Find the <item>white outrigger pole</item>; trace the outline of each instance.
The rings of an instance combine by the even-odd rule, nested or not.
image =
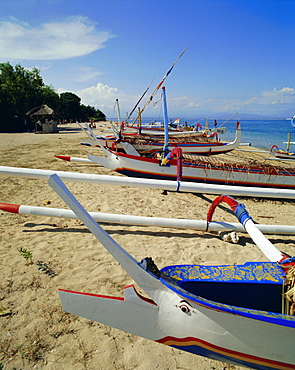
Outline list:
[[[36,178],[48,180],[51,175],[56,174],[64,181],[110,185],[119,186],[127,186],[143,188],[149,188],[172,191],[176,191],[207,194],[226,194],[234,196],[259,197],[265,198],[288,199],[295,199],[295,190],[291,189],[267,188],[240,186],[207,184],[203,183],[183,182],[167,180],[148,179],[142,178],[91,174],[59,171],[12,167],[0,166],[0,175],[12,176],[28,178]]]
[[[113,223],[124,225],[153,226],[168,228],[187,229],[210,232],[227,231],[246,232],[245,228],[239,223],[222,222],[201,220],[164,218],[160,217],[152,217],[128,215],[124,214],[113,214],[97,212],[88,212],[96,222]],[[67,209],[51,208],[46,207],[0,203],[0,210],[17,214],[36,215],[40,216],[64,218],[71,219],[77,219],[77,217],[73,211]],[[295,235],[295,226],[291,225],[277,225],[255,224],[256,227],[262,232],[267,234],[284,235]]]

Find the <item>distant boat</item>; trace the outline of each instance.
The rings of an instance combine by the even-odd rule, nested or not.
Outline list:
[[[281,159],[295,160],[295,154],[294,152],[290,152],[290,145],[291,143],[294,144],[294,142],[291,142],[291,135],[289,132],[288,134],[287,148],[286,150],[280,149],[277,145],[273,145],[270,150],[270,153],[276,157],[276,158]],[[293,118],[294,119],[295,115]]]
[[[93,146],[99,146],[118,151],[126,151],[126,147],[129,146],[133,152],[137,152],[138,156],[140,151],[149,152],[161,151],[166,152],[174,148],[181,148],[183,153],[191,153],[204,156],[208,156],[227,153],[235,149],[240,145],[241,139],[241,130],[239,121],[236,125],[236,132],[234,141],[230,142],[220,142],[216,132],[212,133],[208,132],[201,133],[189,131],[189,137],[183,136],[173,135],[173,137],[169,137],[169,128],[167,108],[165,87],[162,87],[163,106],[164,116],[164,137],[160,137],[156,135],[151,135],[131,134],[125,135],[122,131],[113,133],[114,135],[97,136],[90,130],[87,124],[85,129],[80,125],[90,140],[89,140],[81,144]]]
[[[212,140],[216,134],[210,135],[209,139],[207,135],[195,133],[195,136],[191,131],[188,139],[183,137],[183,132],[181,137],[174,135],[172,139],[170,136],[168,144],[170,148],[181,147],[184,153],[192,153],[200,155],[207,156],[226,153],[235,149],[238,147],[241,141],[241,131],[239,122],[237,122],[236,133],[235,139],[231,142],[221,142],[217,141],[213,142]],[[130,134],[126,135],[122,134],[122,140],[118,140],[115,135],[103,136],[97,136],[95,141],[92,140],[84,141],[84,145],[98,146],[97,141],[104,147],[111,149],[116,149],[120,151],[124,150],[122,144],[130,144],[138,151],[150,151],[161,150],[164,145],[164,139],[155,136],[135,135]]]
[[[287,150],[283,151],[285,150],[280,149],[277,145],[273,145],[270,152],[277,158],[282,159],[286,159],[291,160],[289,159],[295,160],[295,154],[294,152],[290,152]]]
[[[291,123],[294,128],[295,128],[295,114],[291,119]]]

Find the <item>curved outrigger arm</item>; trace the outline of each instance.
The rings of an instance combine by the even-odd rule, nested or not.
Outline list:
[[[182,148],[180,147],[175,147],[162,159],[160,165],[163,166],[167,165],[169,162],[171,160],[176,158],[177,162],[177,167],[176,165],[177,173],[177,180],[178,182],[182,181],[182,169],[183,159]]]
[[[225,145],[236,145],[237,148],[240,145],[242,137],[241,126],[240,122],[238,120],[236,123],[236,129],[235,138],[233,142],[230,142]]]
[[[156,275],[145,269],[146,259],[139,263],[118,244],[107,232],[103,230],[82,206],[67,188],[58,176],[54,174],[50,176],[48,183],[52,188],[65,202],[98,240],[117,261],[121,264],[123,268],[130,276],[152,299],[156,301],[156,298],[154,292],[158,289],[166,290],[165,288]]]
[[[266,257],[272,262],[279,262],[283,263],[289,257],[278,250],[261,232],[254,223],[248,212],[243,204],[238,202],[233,198],[227,195],[219,195],[213,202],[208,212],[207,217],[207,223],[212,221],[213,214],[217,206],[222,202],[226,202],[232,209],[236,216],[240,222],[244,227],[255,243]]]

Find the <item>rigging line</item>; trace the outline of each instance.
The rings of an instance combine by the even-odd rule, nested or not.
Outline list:
[[[183,54],[184,54],[188,47],[186,47],[178,57],[176,60],[172,65],[165,75],[154,90],[150,97],[149,98],[146,102],[142,109],[140,110],[140,114],[142,114],[142,113],[152,100],[155,95],[162,85],[165,80],[171,72],[174,67]],[[133,124],[137,121],[138,117],[137,117],[133,123]]]
[[[219,126],[217,127],[219,128],[229,121],[231,119],[239,113],[237,112],[234,114],[225,121]]]
[[[154,81],[155,79],[155,77],[154,77],[150,84],[146,89],[143,94],[142,94],[140,98],[137,102],[132,110],[129,114],[126,119],[127,122],[131,116],[143,98],[147,92]]]
[[[156,106],[162,99],[162,93],[160,97],[157,101],[156,100],[153,104],[153,106],[156,107]]]

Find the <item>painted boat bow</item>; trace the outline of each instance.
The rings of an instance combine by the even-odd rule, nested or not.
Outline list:
[[[52,187],[72,209],[81,220],[130,275],[154,301],[141,297],[131,286],[125,289],[124,299],[59,290],[59,294],[63,307],[67,311],[107,325],[193,353],[233,364],[247,366],[254,369],[295,369],[295,358],[292,339],[294,337],[295,317],[277,313],[248,308],[241,308],[224,303],[217,304],[209,299],[203,298],[195,294],[190,295],[187,290],[177,287],[178,276],[173,290],[166,280],[163,271],[159,274],[156,268],[149,268],[149,259],[145,259],[139,263],[135,260],[104,231],[98,225],[87,213],[66,188],[56,174],[50,177],[49,183]],[[269,263],[277,266],[278,272],[282,270],[275,262]]]

